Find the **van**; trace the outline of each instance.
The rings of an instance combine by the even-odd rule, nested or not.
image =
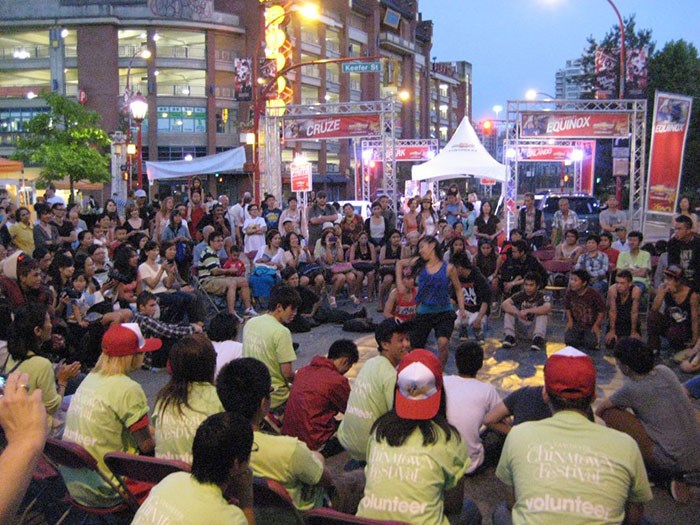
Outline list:
[[[371,213],[371,207],[372,203],[369,201],[344,200],[346,201],[339,201],[341,208],[341,216],[342,214],[342,209],[345,204],[351,204],[355,210],[355,213],[360,215],[362,218],[364,220],[370,217]]]

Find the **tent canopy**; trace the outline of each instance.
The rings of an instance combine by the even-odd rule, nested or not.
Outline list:
[[[501,182],[506,180],[506,166],[496,161],[486,150],[479,140],[472,126],[465,116],[454,134],[442,151],[432,159],[422,164],[412,167],[412,180],[418,181],[429,180],[438,181],[471,176],[481,179],[486,178]]]
[[[218,154],[195,158],[190,161],[182,160],[174,161],[152,162],[146,162],[146,169],[149,181],[168,179],[186,178],[190,176],[224,172],[238,171],[242,169],[246,160],[245,153],[245,148],[241,146]]]
[[[21,161],[15,161],[0,157],[0,173],[21,173],[25,167]]]

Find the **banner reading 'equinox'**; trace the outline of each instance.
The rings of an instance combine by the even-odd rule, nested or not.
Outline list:
[[[665,93],[657,91],[655,95],[654,114],[649,165],[649,175],[647,189],[647,212],[674,215],[678,198],[685,144],[692,105],[692,98],[680,95]]]
[[[616,138],[627,137],[629,133],[629,115],[622,113],[563,112],[522,112],[521,137],[579,138]]]

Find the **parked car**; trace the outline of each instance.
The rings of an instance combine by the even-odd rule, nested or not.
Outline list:
[[[343,206],[348,203],[352,205],[355,210],[355,213],[360,215],[364,220],[368,218],[371,214],[371,201],[366,201],[344,200],[338,202],[341,206],[341,215]]]
[[[544,214],[545,225],[547,232],[547,236],[551,235],[552,225],[552,220],[555,213],[559,208],[558,203],[561,198],[566,198],[569,202],[569,208],[577,214],[579,221],[578,230],[582,238],[590,234],[600,232],[599,220],[600,204],[596,198],[590,195],[582,193],[560,193],[549,192],[536,195],[536,205]]]

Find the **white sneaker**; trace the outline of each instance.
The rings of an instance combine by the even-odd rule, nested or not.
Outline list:
[[[331,308],[336,308],[337,306],[337,304],[335,296],[331,295],[328,295],[328,301]]]
[[[245,310],[245,314],[251,317],[255,317],[260,315],[259,314],[256,310],[251,307]]]
[[[354,295],[350,295],[350,300],[356,305],[360,304],[361,301],[360,300],[357,296],[353,294]]]

